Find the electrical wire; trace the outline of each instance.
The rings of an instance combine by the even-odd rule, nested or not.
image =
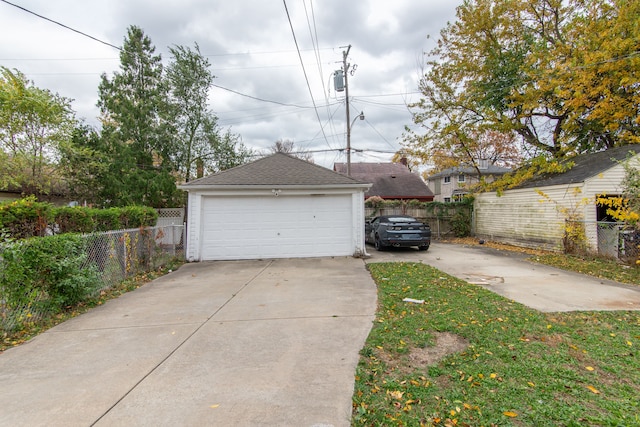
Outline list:
[[[317,65],[324,96],[325,100],[326,115],[331,116],[330,111],[330,103],[327,90],[325,84],[321,58],[319,48],[317,28],[315,20],[315,14],[313,6],[313,1],[309,0],[310,4],[312,18],[313,24],[313,28],[309,19],[309,13],[306,4],[306,0],[304,0],[303,3],[308,27]],[[331,129],[334,129],[332,120],[329,123]],[[331,146],[328,142],[327,140],[328,145]]]
[[[315,103],[314,107],[308,106],[304,106],[293,104],[284,103],[277,101],[269,100],[242,93],[231,89],[220,86],[221,85],[212,84],[212,86],[241,96],[260,101],[279,105],[299,108],[306,109],[315,108]]]
[[[312,102],[313,102],[314,108],[317,118],[319,124],[326,143],[330,147],[331,147],[324,131],[324,127],[322,126],[322,122],[320,118],[318,110],[311,88],[308,77],[301,54],[293,26],[287,5],[285,0],[283,2],[287,17],[292,33],[294,41],[303,72]]]
[[[106,42],[83,32],[75,29],[59,22],[34,12],[23,7],[10,2],[6,0],[0,0],[1,1],[7,4],[15,7],[28,13],[36,16],[40,18],[48,21],[69,30],[77,33],[83,36],[91,39],[98,42],[116,49],[122,51],[122,48],[114,45],[108,42]]]

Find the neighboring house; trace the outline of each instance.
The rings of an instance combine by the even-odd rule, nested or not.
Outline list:
[[[9,202],[27,197],[28,195],[23,194],[21,189],[12,187],[0,191],[0,203],[4,203]],[[63,206],[68,205],[70,201],[68,196],[64,194],[56,194],[58,193],[46,195],[42,194],[37,197],[39,201],[52,203],[54,205],[59,206]]]
[[[406,164],[400,163],[351,163],[351,177],[363,182],[368,182],[373,183],[371,187],[365,194],[366,198],[377,196],[387,200],[418,200],[424,202],[428,202],[433,201],[433,193],[419,175],[412,173],[408,168]],[[334,163],[334,171],[347,175],[347,163]]]
[[[280,152],[253,162],[189,182],[179,187],[188,193],[186,259],[190,261],[333,256],[359,256],[365,254],[364,239],[364,193],[371,185]]]
[[[13,201],[22,198],[22,195],[20,191],[6,190],[0,190],[0,203],[3,203]]]
[[[571,215],[584,221],[586,238],[591,250],[596,251],[599,247],[601,253],[617,257],[617,228],[598,230],[597,221],[607,221],[606,208],[597,206],[596,201],[597,196],[602,195],[613,197],[621,195],[625,172],[621,162],[633,155],[635,164],[640,166],[640,143],[611,149],[606,151],[578,156],[570,160],[575,165],[565,173],[546,175],[525,183],[514,189],[506,190],[500,196],[495,192],[489,192],[476,195],[474,204],[475,234],[480,237],[524,246],[555,250],[562,250],[565,231],[565,219]]]
[[[429,177],[427,181],[434,194],[434,201],[447,203],[460,200],[465,194],[469,194],[469,188],[480,182],[480,176],[476,168],[460,166],[446,169]],[[512,170],[510,169],[493,165],[482,161],[479,168],[486,182],[491,182]]]

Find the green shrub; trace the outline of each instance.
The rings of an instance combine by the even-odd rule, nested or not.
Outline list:
[[[384,205],[385,201],[385,200],[378,196],[374,196],[367,198],[365,201],[365,206],[367,207],[379,209],[380,208]]]
[[[56,234],[73,233],[86,233],[152,226],[156,224],[158,216],[156,209],[150,207],[136,206],[118,208],[100,209],[81,207],[55,207],[49,203],[37,202],[34,196],[1,204],[0,205],[0,230],[13,239],[21,239],[46,235],[48,227]]]
[[[109,208],[107,209],[93,209],[92,212],[94,220],[95,226],[95,231],[106,231],[122,229],[120,218],[120,208]]]
[[[147,226],[155,226],[158,217],[158,214],[156,210],[152,208],[140,206],[129,206],[121,208],[120,221],[123,229],[136,228]]]
[[[21,310],[25,307],[30,307],[34,312],[51,313],[85,300],[100,288],[101,284],[96,268],[87,262],[86,249],[86,239],[76,234],[59,235],[33,238],[3,244],[0,248],[0,291],[7,307]]]
[[[5,230],[8,234],[14,238],[19,239],[45,235],[47,227],[53,218],[53,206],[49,203],[37,202],[34,196],[0,204],[0,230]]]
[[[457,209],[455,213],[451,219],[451,228],[453,232],[456,237],[467,237],[471,235],[471,209]]]
[[[82,207],[61,207],[54,210],[54,220],[57,226],[56,233],[89,233],[94,231],[96,227],[94,209],[90,209]]]

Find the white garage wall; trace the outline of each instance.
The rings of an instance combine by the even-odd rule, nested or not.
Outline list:
[[[280,190],[278,198],[271,190],[249,190],[242,192],[208,191],[189,193],[189,199],[186,256],[189,261],[196,261],[210,259],[243,259],[324,256],[360,255],[364,253],[364,194],[362,190],[350,189],[332,189],[312,192],[308,190],[292,189]]]

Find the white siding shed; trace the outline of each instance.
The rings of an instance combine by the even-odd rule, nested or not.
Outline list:
[[[480,193],[476,196],[474,204],[474,224],[476,236],[490,240],[499,241],[523,246],[554,250],[562,250],[567,211],[577,213],[585,223],[585,231],[589,246],[594,250],[598,248],[596,199],[598,195],[621,195],[625,173],[622,163],[631,155],[636,166],[640,166],[640,144],[620,147],[601,152],[579,156],[573,159],[574,166],[565,173],[547,176],[524,184],[518,188],[507,190],[500,195],[495,192]]]

